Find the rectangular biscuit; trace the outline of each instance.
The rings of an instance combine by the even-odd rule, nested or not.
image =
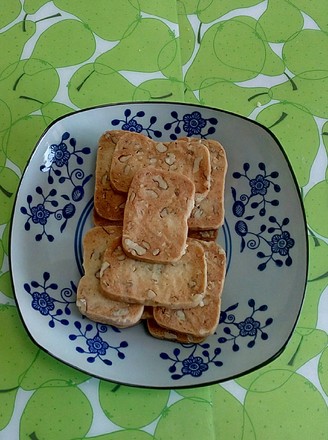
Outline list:
[[[196,203],[194,208],[188,221],[189,228],[192,230],[207,230],[220,228],[224,221],[224,198],[225,180],[227,169],[227,162],[225,150],[219,142],[214,140],[202,140],[200,142],[208,147],[210,155],[211,169],[210,190],[206,197],[198,203]],[[197,142],[197,139],[192,139],[191,142]]]
[[[185,333],[181,333],[171,330],[160,327],[154,319],[149,318],[147,321],[147,327],[150,334],[154,337],[158,339],[165,340],[169,340],[175,342],[183,343],[187,344],[192,343],[200,343],[204,341],[205,337],[199,337],[191,335]]]
[[[205,254],[203,247],[196,240],[188,239],[186,252],[178,262],[165,264],[147,263],[130,258],[123,252],[121,239],[117,239],[108,246],[103,257],[103,263],[100,276],[100,283],[104,295],[114,300],[132,303],[138,303],[149,306],[161,306],[173,308],[185,308],[196,307],[203,299],[207,283],[207,278]]]
[[[194,205],[194,183],[184,175],[150,167],[146,167],[138,171],[133,178],[129,190],[124,215],[122,241],[124,251],[130,256],[140,260],[158,263],[170,263],[179,260],[185,251],[188,228],[188,219]]]
[[[189,334],[198,337],[206,337],[215,332],[219,321],[220,313],[221,296],[224,283],[226,266],[226,258],[224,250],[215,242],[202,242],[205,253],[207,264],[207,286],[205,296],[202,303],[194,309],[186,309],[172,310],[167,308],[157,307],[153,308],[153,316],[158,325],[171,331],[176,332]]]
[[[115,225],[118,226],[123,226],[123,219],[121,220],[111,220],[101,217],[96,210],[97,209],[93,209],[92,215],[92,219],[94,226],[111,226]]]
[[[138,323],[142,316],[144,308],[141,304],[129,304],[111,300],[102,295],[99,278],[103,255],[107,246],[111,241],[121,237],[122,228],[118,226],[108,226],[106,227],[96,227],[89,230],[85,235],[83,241],[83,264],[85,273],[79,282],[77,290],[77,298],[76,303],[79,311],[90,319],[94,321],[118,327],[129,327]]]
[[[188,237],[205,241],[214,241],[217,239],[218,235],[218,229],[200,230],[193,230],[189,229],[188,233]]]
[[[94,203],[94,207],[96,211],[102,218],[114,221],[122,221],[123,219],[126,195],[118,193],[113,188],[110,182],[110,168],[115,147],[120,137],[124,135],[127,131],[114,130],[103,133],[98,142],[95,179]]]
[[[200,143],[190,142],[188,138],[166,143],[156,142],[149,138],[141,134],[128,132],[119,139],[116,145],[111,164],[110,171],[110,180],[114,189],[121,192],[128,192],[134,174],[143,167],[152,166],[168,171],[174,171],[182,174],[190,178],[195,184],[195,199],[197,202],[203,199],[208,193],[210,186],[210,173],[211,169],[208,149]]]

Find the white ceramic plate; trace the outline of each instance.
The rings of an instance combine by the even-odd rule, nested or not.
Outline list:
[[[303,209],[293,174],[280,145],[270,132],[254,122],[233,114],[211,108],[171,103],[128,103],[117,105],[109,105],[80,111],[57,120],[48,128],[39,141],[22,178],[16,201],[11,234],[11,268],[17,302],[24,322],[33,340],[46,351],[66,363],[95,376],[120,383],[151,387],[186,387],[208,384],[228,379],[252,370],[273,359],[281,352],[290,337],[297,320],[303,299],[307,272],[307,240]],[[166,141],[181,136],[193,136],[217,139],[225,146],[229,165],[225,197],[226,219],[218,240],[227,252],[227,271],[220,322],[216,333],[201,344],[182,344],[157,340],[149,336],[143,322],[133,328],[121,330],[92,322],[81,316],[75,305],[76,287],[82,272],[82,236],[92,225],[91,219],[97,142],[101,134],[107,129],[122,129],[140,132],[158,140]]]

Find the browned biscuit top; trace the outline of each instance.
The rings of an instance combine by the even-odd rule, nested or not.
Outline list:
[[[156,142],[143,135],[135,133],[127,133],[119,139],[116,145],[110,169],[110,180],[113,186],[117,191],[128,192],[134,174],[141,168],[148,166],[153,166],[168,171],[173,171],[178,172],[190,178],[195,183],[195,200],[200,201],[207,195],[210,187],[210,158],[208,150],[201,142],[189,142],[189,139],[183,139],[168,143]]]
[[[188,228],[187,222],[194,204],[194,184],[189,178],[180,174],[150,167],[140,169],[134,176],[130,186],[124,214],[122,245],[126,253],[135,258],[145,261],[166,263],[178,261],[185,251]]]
[[[169,308],[154,307],[153,314],[155,320],[159,326],[175,331],[190,334],[199,337],[205,337],[214,333],[219,321],[220,312],[221,296],[225,278],[226,262],[226,258],[224,250],[215,242],[200,242],[204,249],[207,263],[207,286],[205,296],[201,304],[195,308],[186,310],[181,309],[177,310],[167,309]]]
[[[77,295],[76,304],[81,313],[94,321],[119,327],[128,327],[136,324],[140,320],[143,313],[143,306],[139,304],[130,304],[111,300],[102,295],[99,281],[103,255],[109,243],[121,237],[122,228],[118,226],[108,226],[104,227],[99,227],[91,228],[85,235],[83,241],[83,263],[85,272],[84,276],[80,279],[77,290]]]
[[[104,254],[102,268],[100,274],[100,283],[104,295],[115,300],[152,306],[160,306],[176,308],[183,308],[196,307],[203,299],[207,282],[206,263],[204,249],[196,240],[188,239],[188,246],[186,252],[178,262],[166,264],[147,263],[130,258],[123,252],[121,240],[117,239],[108,246]]]
[[[110,182],[110,168],[115,147],[120,137],[121,137],[127,132],[116,130],[105,132],[100,138],[98,144],[95,181],[94,202],[94,206],[98,215],[105,219],[108,219],[114,221],[122,221],[123,219],[126,196],[114,190]]]
[[[225,150],[219,142],[214,140],[203,140],[204,145],[206,145],[210,153],[211,169],[210,190],[206,197],[202,200],[196,203],[188,222],[189,228],[195,230],[206,230],[219,228],[224,223],[224,197],[225,181],[227,169],[227,160]],[[195,142],[194,140],[190,142]]]

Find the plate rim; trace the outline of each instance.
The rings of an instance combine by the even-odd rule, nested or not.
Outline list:
[[[8,254],[10,278],[13,288],[13,292],[15,304],[24,327],[29,337],[38,348],[64,364],[91,377],[119,384],[138,388],[161,389],[178,389],[195,388],[205,386],[209,386],[235,379],[242,376],[249,374],[269,364],[280,356],[284,351],[293,334],[302,311],[308,281],[309,265],[309,238],[307,232],[307,225],[305,209],[300,190],[294,170],[288,157],[280,141],[271,130],[262,124],[246,116],[217,107],[185,102],[173,101],[123,101],[121,102],[108,103],[82,108],[65,114],[54,119],[43,131],[36,142],[33,148],[22,172],[18,186],[15,195],[10,221]],[[105,377],[88,371],[63,359],[59,356],[53,353],[36,340],[25,321],[16,292],[13,270],[13,231],[14,219],[17,214],[17,199],[21,189],[24,178],[34,156],[42,141],[52,127],[67,118],[76,115],[99,109],[103,109],[120,106],[136,106],[143,105],[148,106],[155,105],[191,107],[197,109],[205,109],[211,111],[215,111],[234,116],[257,126],[266,132],[272,137],[283,156],[294,185],[297,195],[298,204],[302,214],[302,226],[304,226],[304,245],[305,249],[304,258],[305,271],[304,278],[304,286],[302,280],[302,293],[300,297],[300,305],[297,313],[294,317],[294,321],[289,333],[281,347],[266,360],[248,369],[236,374],[228,375],[224,378],[206,380],[192,384],[185,385],[174,382],[169,385],[151,385],[135,383],[132,381],[122,381]]]

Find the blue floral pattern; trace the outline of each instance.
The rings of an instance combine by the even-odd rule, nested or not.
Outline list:
[[[164,124],[164,130],[171,130],[174,126],[174,133],[170,134],[170,140],[176,140],[178,135],[185,136],[199,136],[205,139],[208,135],[212,135],[216,130],[214,126],[218,124],[218,120],[214,117],[208,118],[203,117],[199,111],[195,111],[185,114],[180,117],[176,111],[171,112],[172,121]],[[132,115],[131,109],[126,109],[124,112],[124,119],[113,119],[111,122],[113,126],[119,126],[123,130],[140,133],[144,133],[151,138],[160,138],[163,134],[162,130],[154,129],[153,126],[157,121],[157,116],[152,116],[145,121],[145,112],[141,110]]]
[[[97,323],[87,323],[83,329],[83,324],[79,321],[73,322],[78,334],[69,334],[69,339],[72,341],[80,340],[84,342],[84,348],[80,346],[75,347],[78,353],[90,355],[86,359],[88,363],[94,363],[96,359],[98,359],[108,366],[112,365],[113,361],[106,357],[109,350],[116,352],[117,356],[121,360],[125,358],[125,353],[121,350],[128,347],[128,342],[124,340],[119,343],[119,345],[111,345],[102,338],[101,334],[108,332],[110,328],[113,332],[120,333],[121,331],[115,327]]]
[[[284,256],[288,255],[289,251],[294,245],[294,241],[290,236],[289,232],[285,231],[284,231],[280,234],[275,234],[272,238],[270,244],[272,252],[273,253],[278,253],[282,256]]]
[[[248,306],[252,309],[252,313],[241,321],[236,322],[236,316],[230,312],[237,309],[239,304],[237,303],[229,307],[225,310],[221,311],[219,324],[221,324],[223,331],[227,336],[225,337],[219,337],[218,342],[222,344],[229,342],[232,342],[232,350],[235,352],[239,351],[240,347],[236,341],[240,338],[251,338],[247,344],[248,349],[255,346],[256,340],[259,334],[262,340],[267,340],[269,336],[263,329],[271,325],[273,322],[273,318],[267,318],[263,325],[258,319],[254,319],[254,315],[259,312],[263,312],[267,311],[268,307],[267,305],[262,305],[256,309],[254,299],[250,299],[248,302]]]
[[[141,110],[136,113],[136,114],[131,117],[132,113],[130,109],[126,109],[124,112],[124,119],[113,119],[110,123],[114,126],[121,126],[122,130],[139,133],[145,133],[148,137],[153,138],[153,137],[160,138],[162,135],[162,131],[153,129],[152,127],[157,121],[157,116],[152,116],[149,118],[149,122],[141,122],[145,116],[145,112]]]
[[[291,236],[289,231],[285,230],[285,226],[289,224],[289,217],[285,217],[280,223],[273,214],[266,218],[268,207],[274,208],[279,205],[279,200],[270,198],[270,190],[276,193],[281,192],[281,187],[273,181],[279,177],[279,173],[275,171],[268,173],[265,164],[261,162],[257,165],[262,174],[258,174],[253,178],[249,177],[250,163],[244,163],[243,168],[244,172],[234,172],[232,176],[236,179],[244,178],[248,180],[250,190],[250,194],[243,193],[237,198],[237,190],[233,187],[231,188],[233,200],[232,213],[239,219],[235,224],[235,231],[241,240],[240,252],[242,252],[247,248],[251,250],[259,249],[262,245],[267,249],[266,252],[259,250],[256,255],[264,261],[257,266],[258,270],[262,271],[266,269],[267,265],[270,261],[274,262],[277,267],[288,266],[292,266],[292,258],[289,251],[295,246],[295,241]],[[257,213],[262,220],[266,220],[273,225],[269,226],[264,223],[252,227],[250,223],[255,224]]]
[[[35,241],[41,241],[44,235],[50,242],[54,241],[54,236],[46,231],[46,226],[49,218],[53,217],[58,221],[62,221],[60,232],[65,230],[68,220],[74,216],[76,209],[74,204],[70,203],[66,203],[63,207],[56,209],[59,204],[56,197],[57,195],[57,190],[53,189],[46,195],[43,192],[42,188],[38,186],[35,190],[42,200],[42,203],[33,204],[33,197],[30,195],[27,196],[27,200],[28,208],[24,207],[21,207],[20,212],[28,217],[24,226],[26,231],[31,230],[31,222],[36,225],[38,224],[42,227],[42,232],[35,235]]]
[[[84,147],[81,149],[77,149],[77,144],[76,139],[70,136],[70,133],[64,132],[59,143],[50,145],[45,164],[40,166],[40,171],[48,174],[48,182],[50,185],[54,183],[56,178],[58,178],[58,183],[63,184],[69,182],[72,187],[70,198],[75,202],[82,200],[84,196],[84,187],[89,180],[91,179],[92,175],[85,176],[84,172],[80,167],[84,162],[84,155],[89,155],[92,150],[88,147]],[[76,162],[72,165],[73,158]],[[66,201],[68,196],[65,196]],[[70,152],[68,148],[72,149]]]
[[[242,220],[237,221],[235,225],[235,231],[241,238],[241,244],[240,251],[243,252],[246,247],[251,250],[258,249],[263,244],[268,248],[267,252],[259,251],[256,253],[257,257],[264,260],[261,264],[258,265],[258,270],[263,271],[267,266],[270,261],[274,262],[277,267],[281,267],[285,264],[287,266],[291,266],[293,261],[289,253],[294,246],[295,242],[293,238],[290,237],[290,233],[282,228],[290,223],[288,218],[284,218],[280,224],[274,216],[269,216],[268,221],[276,225],[268,228],[264,223],[260,226],[258,231],[251,231],[247,223]],[[280,258],[278,258],[283,256],[284,260]]]
[[[268,174],[264,162],[259,162],[258,167],[262,172],[262,174],[257,174],[254,178],[250,178],[248,174],[250,167],[250,163],[244,163],[243,167],[244,173],[236,172],[233,173],[233,177],[236,179],[244,178],[248,181],[250,189],[250,195],[242,194],[238,200],[236,190],[232,187],[232,193],[234,201],[232,209],[235,216],[240,217],[244,215],[247,206],[249,203],[252,209],[259,209],[259,215],[263,217],[266,215],[267,209],[267,205],[278,206],[280,201],[276,199],[270,199],[266,197],[268,194],[270,188],[272,188],[274,192],[278,193],[282,190],[278,184],[273,182],[273,179],[278,178],[279,174],[276,170]]]
[[[71,315],[71,306],[75,305],[76,297],[76,286],[71,280],[70,287],[62,288],[59,294],[60,299],[57,299],[59,287],[57,283],[47,283],[50,279],[50,272],[43,272],[43,280],[41,283],[35,280],[24,284],[24,289],[31,297],[31,303],[32,309],[39,313],[43,316],[48,318],[49,320],[48,324],[50,328],[54,328],[56,323],[59,323],[66,326],[69,325],[68,319],[62,317],[65,315],[67,316]],[[56,292],[56,297],[49,294],[50,291]]]
[[[170,139],[175,140],[177,139],[177,135],[196,136],[200,136],[201,138],[205,138],[209,135],[212,135],[216,130],[214,126],[218,124],[218,120],[214,117],[208,118],[204,118],[199,111],[193,111],[195,112],[184,114],[181,119],[177,112],[173,111],[171,114],[173,121],[165,124],[164,127],[165,130],[171,130],[174,125],[174,133],[170,133]],[[207,125],[211,125],[205,133],[204,130]],[[183,130],[184,134],[181,134]]]
[[[55,306],[53,298],[50,297],[48,293],[44,292],[41,293],[37,292],[33,292],[32,295],[33,300],[32,301],[32,308],[39,311],[42,315],[49,315],[49,313],[53,310],[54,310]]]
[[[209,369],[209,365],[212,364],[218,367],[220,367],[224,364],[216,358],[221,354],[221,348],[216,347],[212,355],[208,350],[210,347],[210,343],[202,343],[198,344],[181,344],[182,350],[179,348],[174,348],[172,356],[164,352],[160,352],[160,358],[164,360],[170,360],[172,363],[168,370],[171,374],[171,378],[174,380],[178,380],[187,375],[194,377],[199,377]],[[184,357],[187,350],[189,351],[188,357]],[[177,373],[177,366],[180,366],[180,372]]]
[[[208,365],[204,361],[202,357],[198,356],[190,356],[190,357],[186,359],[182,362],[183,366],[181,371],[183,375],[189,374],[195,377],[197,377],[201,376],[204,371],[208,370]]]
[[[55,164],[58,167],[62,167],[65,165],[67,166],[71,155],[69,151],[67,150],[67,146],[63,141],[63,137],[62,140],[58,145],[54,144],[50,146],[50,152],[48,156],[48,159],[51,164]],[[43,169],[41,166],[41,170]]]
[[[47,222],[47,220],[50,215],[50,211],[48,209],[47,210],[43,204],[38,204],[37,206],[33,206],[30,210],[31,214],[31,218],[33,222],[33,223],[37,224],[38,223],[44,226]]]
[[[27,217],[24,227],[26,231],[30,231],[32,225],[39,225],[42,232],[35,235],[35,241],[41,241],[44,236],[51,242],[55,239],[54,235],[47,232],[47,223],[53,218],[58,221],[62,221],[60,228],[61,233],[65,230],[68,220],[72,218],[76,211],[75,203],[82,200],[85,192],[84,187],[92,178],[92,174],[86,176],[83,170],[79,166],[72,169],[71,160],[74,158],[77,165],[83,165],[84,161],[83,156],[91,153],[91,149],[88,146],[78,150],[75,138],[70,137],[70,133],[64,132],[59,143],[50,145],[46,157],[45,164],[40,166],[40,171],[48,174],[47,179],[49,185],[53,185],[58,181],[59,184],[69,183],[72,189],[70,194],[64,194],[58,195],[58,191],[53,187],[46,195],[40,186],[34,188],[39,200],[34,202],[33,196],[29,194],[26,199],[28,207],[22,206],[19,211]],[[68,146],[70,147],[71,151],[69,151]]]
[[[257,175],[255,179],[250,179],[249,183],[251,187],[251,192],[252,196],[258,195],[265,196],[267,192],[267,188],[269,187],[270,183],[270,181],[266,179],[263,175]]]

